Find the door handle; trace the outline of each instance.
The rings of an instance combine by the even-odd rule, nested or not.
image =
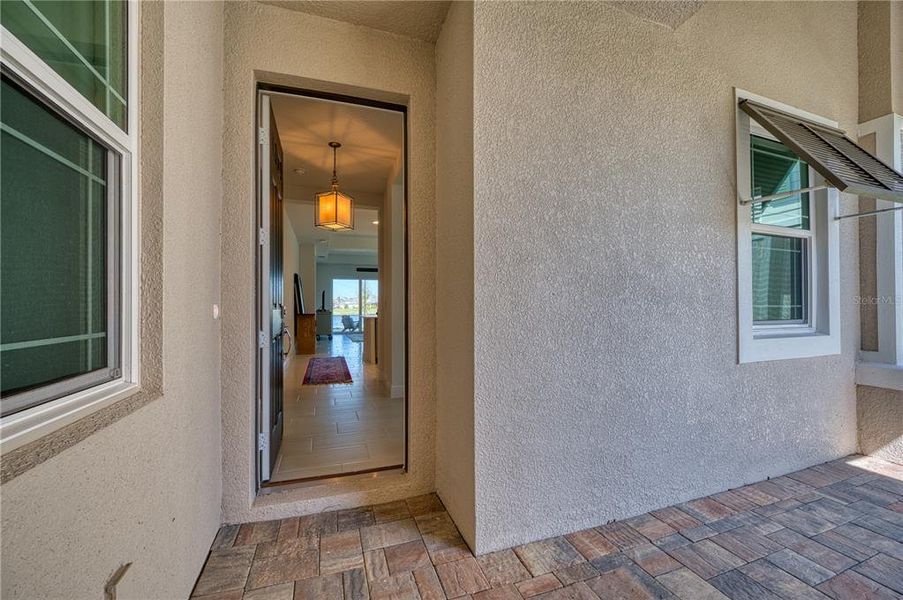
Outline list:
[[[293,346],[293,337],[287,327],[284,327],[281,333],[282,343],[283,350],[282,351],[283,358],[290,354]],[[284,341],[285,336],[288,336],[289,340],[288,349],[286,352],[285,347],[286,347]]]

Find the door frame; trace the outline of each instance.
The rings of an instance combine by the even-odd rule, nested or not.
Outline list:
[[[409,253],[410,240],[409,221],[409,113],[406,105],[337,93],[279,85],[258,80],[255,85],[254,100],[255,111],[253,132],[255,149],[255,227],[253,236],[255,249],[255,303],[254,308],[255,322],[253,346],[255,350],[255,392],[252,400],[255,417],[255,427],[251,447],[255,468],[255,491],[259,494],[264,487],[259,458],[259,443],[261,431],[262,413],[258,404],[269,395],[263,393],[266,382],[262,354],[259,347],[259,331],[266,331],[263,321],[263,309],[271,303],[268,285],[263,285],[263,267],[269,260],[268,253],[261,251],[266,247],[259,238],[259,231],[269,231],[264,203],[269,199],[262,193],[261,170],[262,155],[258,141],[258,129],[261,117],[262,96],[280,95],[297,96],[398,112],[402,114],[403,132],[403,189],[402,207],[404,314],[403,331],[404,367],[404,451],[401,472],[406,474],[409,465],[410,415],[410,345],[409,338],[410,304]],[[358,476],[362,473],[328,475],[329,479]],[[266,484],[270,490],[279,484]],[[382,471],[375,469],[367,473]]]
[[[273,247],[281,257],[282,239],[278,240],[278,246],[274,246],[271,236],[282,235],[281,215],[275,216],[273,212],[272,177],[274,144],[271,136],[275,127],[269,95],[258,93],[256,98],[257,114],[255,123],[257,204],[256,209],[256,296],[258,300],[255,311],[256,333],[256,359],[257,379],[255,387],[255,418],[254,455],[258,483],[271,477],[274,461],[273,449],[277,452],[282,438],[282,427],[284,423],[282,390],[279,390],[279,415],[274,426],[272,389],[269,384],[276,370],[281,370],[284,366],[278,362],[284,359],[282,349],[285,311],[280,298],[273,298]],[[274,332],[277,328],[281,331],[278,336],[280,350],[278,359],[273,357]],[[282,313],[282,326],[275,325],[276,304]],[[261,176],[263,165],[268,165],[270,178],[264,182]],[[273,435],[278,428],[278,436]]]

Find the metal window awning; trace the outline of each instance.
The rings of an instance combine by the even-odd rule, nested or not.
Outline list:
[[[832,187],[846,193],[896,202],[902,206],[837,217],[844,218],[867,216],[884,212],[903,209],[903,176],[892,168],[845,136],[844,131],[797,117],[747,100],[740,100],[739,107],[822,176],[829,185],[819,186],[756,198],[742,203],[747,204],[764,202],[801,193]]]

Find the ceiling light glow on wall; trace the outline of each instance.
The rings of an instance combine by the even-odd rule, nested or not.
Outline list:
[[[334,231],[343,230],[353,230],[353,198],[339,191],[336,170],[336,151],[342,145],[338,142],[332,141],[328,144],[333,150],[333,175],[331,183],[331,190],[316,194],[315,201],[315,227]]]

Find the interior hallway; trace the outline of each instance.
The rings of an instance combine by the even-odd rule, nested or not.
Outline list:
[[[388,398],[379,379],[379,371],[376,365],[364,362],[362,335],[336,335],[330,341],[324,336],[317,344],[317,356],[344,356],[354,383],[334,385],[301,385],[311,356],[294,356],[285,373],[284,386],[284,438],[270,482],[277,482],[355,472],[404,465],[404,398]]]
[[[903,467],[869,457],[854,456],[609,524],[476,557],[471,554],[438,497],[430,495],[379,505],[278,520],[222,527],[194,591],[196,598],[275,600],[332,599],[413,600],[460,598],[476,600],[516,600],[534,597],[541,600],[738,599],[772,600],[806,598],[827,600],[900,599],[903,587]]]

